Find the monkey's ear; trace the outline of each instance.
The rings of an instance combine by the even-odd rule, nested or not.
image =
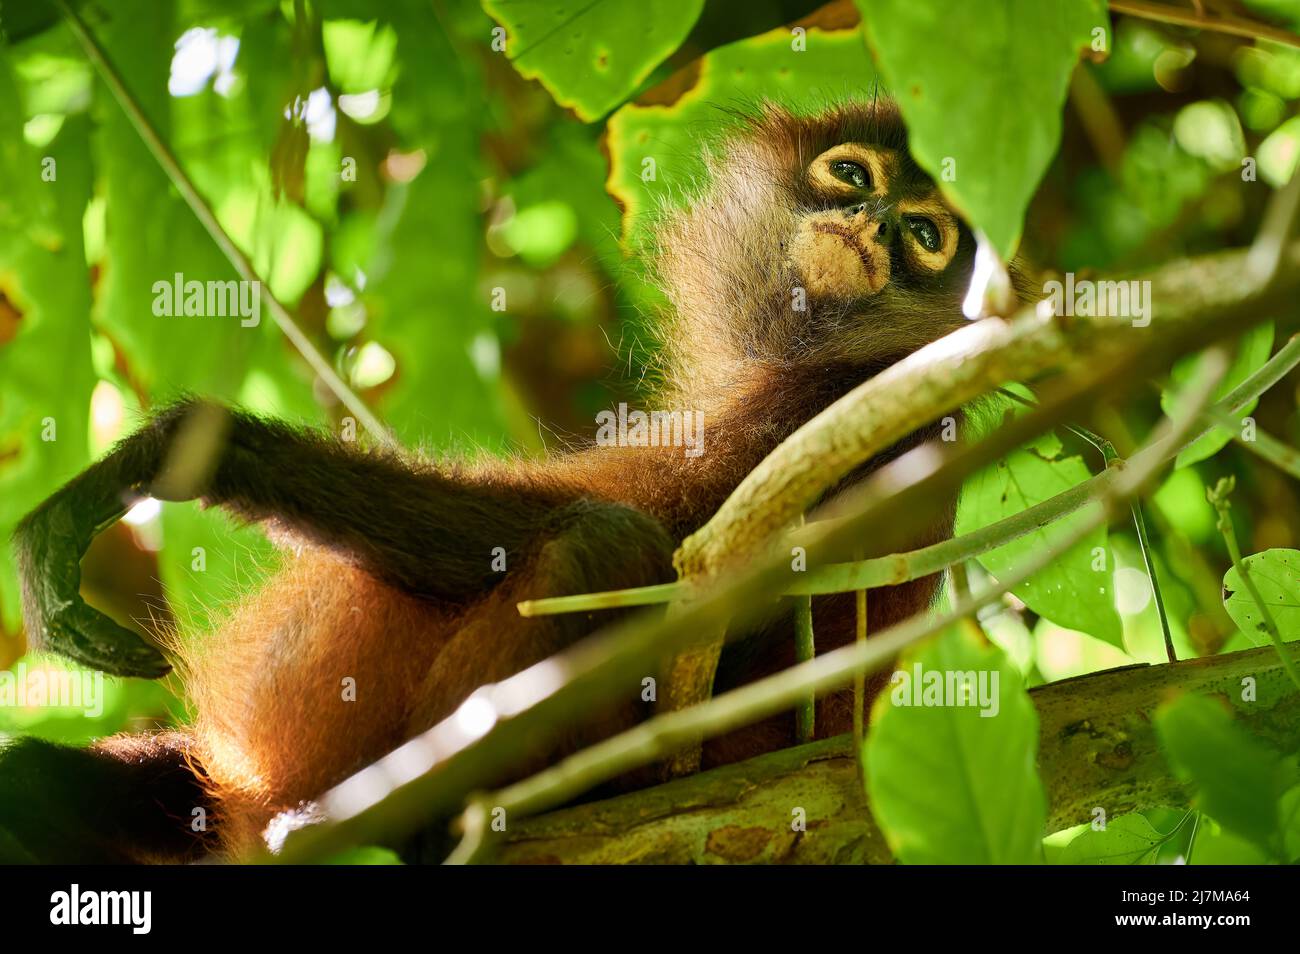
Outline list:
[[[109,864],[193,860],[207,851],[213,839],[207,830],[193,831],[192,819],[210,815],[203,790],[180,746],[172,743],[171,735],[121,737],[97,748],[79,749],[32,738],[17,738],[0,746],[0,864]]]

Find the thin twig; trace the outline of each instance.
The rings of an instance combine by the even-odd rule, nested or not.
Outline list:
[[[1130,511],[1156,607],[1168,662],[1177,662],[1167,611],[1156,572],[1155,563],[1146,528],[1141,500],[1136,497],[1130,501]],[[1079,425],[1067,424],[1065,428],[1092,446],[1101,454],[1104,467],[1109,468],[1123,462],[1111,441]],[[1006,389],[999,389],[1001,393],[1023,403],[1032,404],[1029,400]]]
[[[1244,436],[1239,421],[1227,415],[1219,413],[1213,408],[1206,411],[1203,417],[1211,420],[1220,428],[1228,432],[1237,443],[1296,479],[1300,479],[1300,451],[1256,428],[1254,438],[1248,439]]]
[[[813,627],[811,596],[794,597],[795,643],[795,659],[800,663],[810,660],[815,656],[815,637]],[[810,741],[815,737],[815,696],[811,690],[795,709],[796,721],[796,738],[801,744]]]
[[[865,738],[864,711],[866,702],[865,681],[865,670],[860,670],[855,674],[853,684],[853,699],[854,707],[852,725],[856,753],[861,762]],[[868,632],[868,593],[866,589],[860,589],[855,592],[855,644],[860,645],[866,643]]]
[[[1109,0],[1110,11],[1140,18],[1248,38],[1264,39],[1295,47],[1300,47],[1300,37],[1284,28],[1241,17],[1225,14],[1213,15],[1184,10],[1143,0]]]

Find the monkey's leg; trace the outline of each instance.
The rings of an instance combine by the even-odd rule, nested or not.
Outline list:
[[[209,800],[187,756],[189,739],[178,732],[155,735],[115,736],[83,750],[32,738],[17,738],[0,746],[0,864],[29,863],[88,864],[195,860],[215,848]]]
[[[79,595],[80,561],[95,534],[122,516],[128,507],[146,495],[168,500],[203,499],[253,521],[273,518],[304,538],[346,554],[378,579],[411,593],[449,603],[468,603],[492,588],[503,576],[493,557],[510,560],[555,531],[556,509],[574,501],[571,494],[537,492],[526,486],[455,478],[390,452],[359,450],[335,439],[202,402],[186,401],[168,408],[46,501],[20,524],[15,534],[28,630],[38,642],[81,663],[116,674],[155,677],[169,671],[165,658],[136,635],[85,604]]]

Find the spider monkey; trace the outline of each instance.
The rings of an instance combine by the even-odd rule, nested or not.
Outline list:
[[[16,530],[27,629],[35,643],[111,673],[156,677],[170,668],[165,656],[79,599],[77,563],[93,536],[139,498],[198,499],[267,526],[288,545],[283,569],[241,602],[208,640],[164,643],[186,682],[196,716],[189,728],[164,734],[116,736],[83,751],[44,752],[35,740],[23,740],[7,757],[34,772],[0,810],[21,816],[32,854],[54,860],[179,860],[248,848],[278,812],[293,809],[454,711],[471,692],[558,652],[609,621],[610,613],[520,619],[514,605],[524,598],[635,587],[673,580],[672,553],[683,538],[706,522],[743,477],[794,430],[859,383],[962,323],[959,305],[973,262],[973,236],[908,153],[904,126],[893,103],[879,98],[801,116],[764,104],[706,155],[711,183],[689,207],[664,214],[648,257],[650,270],[671,304],[661,326],[663,380],[657,406],[704,411],[708,453],[689,457],[678,447],[595,447],[564,453],[540,463],[461,464],[343,443],[333,438],[190,399],[168,407],[30,514]],[[793,664],[793,639],[782,622],[725,649],[713,688],[718,692]],[[785,714],[706,742],[704,768],[794,744],[794,718]],[[938,585],[933,577],[873,592],[868,625],[876,631],[928,606]],[[817,649],[827,651],[854,639],[852,595],[816,600]],[[647,715],[639,698],[570,733],[542,762],[634,724]],[[841,691],[819,700],[816,721],[820,737],[849,730],[853,695]],[[53,798],[59,811],[91,818],[74,840],[41,808]],[[944,508],[914,545],[933,543],[951,533],[952,508]],[[198,804],[213,810],[214,831],[192,834],[187,821]],[[925,437],[928,430],[883,454],[849,481]],[[203,454],[195,434],[217,434],[216,453]],[[341,702],[340,682],[355,678],[356,701]],[[508,573],[492,568],[494,548],[505,550]]]

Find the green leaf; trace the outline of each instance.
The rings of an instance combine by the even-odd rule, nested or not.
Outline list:
[[[8,541],[16,521],[88,462],[89,402],[94,383],[90,351],[90,284],[83,245],[82,218],[90,197],[89,125],[83,116],[71,117],[40,154],[24,143],[22,103],[8,51],[0,47],[0,190],[0,396],[0,629],[17,630],[20,617],[17,575]]]
[[[364,865],[368,866],[399,865],[403,864],[399,856],[390,849],[374,846],[357,846],[345,850],[324,860],[323,863],[329,865]]]
[[[1270,863],[1270,857],[1253,843],[1240,837],[1225,829],[1212,819],[1202,814],[1187,861],[1190,865],[1264,865]]]
[[[1283,639],[1290,640],[1300,638],[1300,550],[1275,548],[1247,556],[1241,561],[1274,620]],[[1259,608],[1240,578],[1234,565],[1228,569],[1223,578],[1224,605],[1230,617],[1242,631],[1259,644],[1269,642],[1268,632]]]
[[[553,0],[483,0],[484,9],[506,29],[506,53],[522,77],[539,80],[559,105],[572,108],[583,121],[594,121],[627,98],[686,38],[703,8],[703,0],[641,0],[634,10],[608,0],[557,3]]]
[[[100,126],[94,154],[105,185],[105,268],[95,310],[96,322],[129,358],[131,379],[155,398],[164,398],[182,389],[228,399],[234,396],[243,377],[247,358],[259,335],[277,333],[268,319],[256,327],[243,327],[239,317],[158,316],[154,312],[155,282],[172,282],[179,272],[185,281],[225,281],[239,278],[175,190],[119,105],[101,85],[96,88],[96,111]],[[124,0],[113,5],[111,17],[99,28],[99,35],[127,88],[165,141],[173,141],[172,101],[167,88],[174,38],[173,7],[146,0]],[[213,163],[224,150],[221,124],[204,132]]]
[[[1136,813],[1119,817],[1110,822],[1104,830],[1098,831],[1089,829],[1072,841],[1063,852],[1059,863],[1068,864],[1123,865],[1154,864],[1160,847],[1169,839],[1170,834],[1163,834],[1154,828],[1145,816]]]
[[[719,128],[718,104],[751,104],[768,98],[797,113],[811,113],[850,92],[869,98],[876,75],[857,28],[849,29],[807,28],[804,51],[793,49],[790,29],[780,28],[712,50],[690,67],[654,89],[653,102],[625,104],[607,122],[607,142],[610,158],[608,189],[624,207],[624,239],[635,244],[647,236],[653,210],[685,200],[708,175],[700,150],[701,137]],[[653,176],[648,175],[647,160],[653,160]]]
[[[1279,801],[1279,811],[1283,850],[1283,861],[1289,864],[1300,863],[1300,786],[1295,786],[1288,790]]]
[[[1214,390],[1214,400],[1220,400],[1266,363],[1271,353],[1274,337],[1273,323],[1263,323],[1242,334],[1235,357],[1224,377]],[[1222,428],[1215,429],[1177,455],[1176,466],[1181,467],[1209,458],[1231,441],[1232,435]],[[1166,414],[1175,413],[1174,398],[1193,377],[1200,354],[1185,356],[1175,364],[1170,374],[1170,386],[1161,392],[1161,406]],[[1258,402],[1253,399],[1236,416],[1238,422],[1251,414]]]
[[[410,1],[387,8],[397,30],[398,81],[393,92],[392,125],[405,150],[423,149],[428,161],[412,181],[389,187],[365,271],[368,277],[363,300],[372,320],[367,330],[397,359],[397,373],[380,406],[384,419],[408,444],[424,443],[439,447],[501,447],[506,436],[495,362],[499,359],[489,303],[491,289],[478,286],[482,225],[479,208],[481,179],[480,138],[488,110],[480,82],[445,67],[456,55],[427,5]]]
[[[1035,766],[1038,735],[1038,718],[1019,676],[1002,653],[962,628],[952,627],[901,659],[893,688],[878,696],[865,749],[868,787],[873,812],[897,858],[906,863],[985,864],[1038,863],[1041,859],[1046,800]],[[991,705],[913,705],[912,689],[919,664],[922,688],[928,679],[968,672],[987,679],[983,701]]]
[[[1099,565],[1093,551],[1107,546],[1105,528],[1090,530],[1082,541],[1024,583],[1014,588],[1014,593],[1040,615],[1061,626],[1086,633],[1124,649],[1122,624],[1113,602],[1110,552]],[[955,531],[957,535],[972,532],[1048,499],[1089,478],[1090,474],[1080,456],[1064,456],[1059,441],[1050,438],[1019,450],[971,478],[962,491]],[[980,563],[996,577],[1004,578],[1075,530],[1088,515],[1076,512],[978,557]]]
[[[1178,776],[1196,786],[1194,805],[1228,829],[1275,856],[1280,852],[1279,800],[1286,789],[1296,782],[1295,765],[1236,723],[1221,703],[1188,693],[1158,707],[1154,719],[1161,746]]]
[[[908,124],[912,153],[974,225],[984,232],[1005,261],[1016,251],[1027,206],[1059,145],[1062,113],[1070,76],[1081,49],[1091,42],[1094,28],[1106,29],[1105,4],[1099,0],[982,0],[978,2],[934,4],[903,0],[856,0],[871,47]],[[945,175],[945,160],[950,160],[951,175]]]

